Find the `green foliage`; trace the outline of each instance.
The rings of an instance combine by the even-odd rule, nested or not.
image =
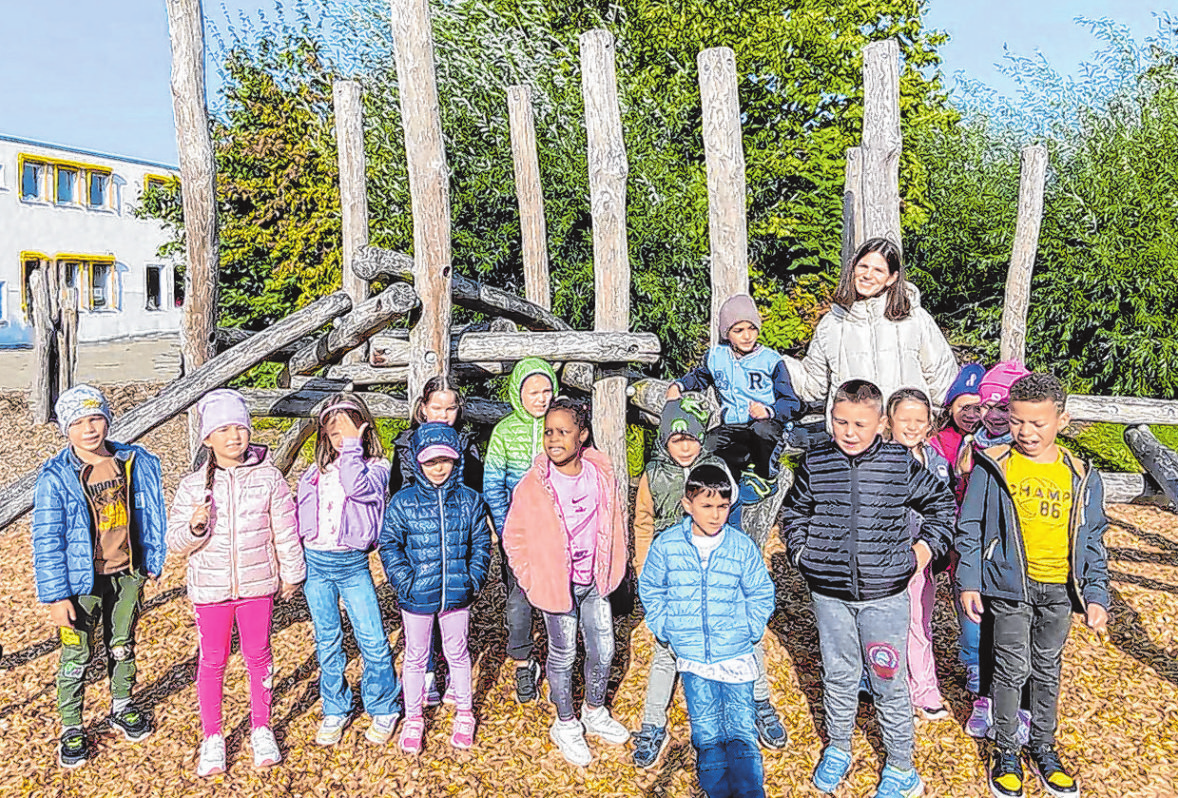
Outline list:
[[[1047,137],[1050,164],[1028,321],[1027,365],[1056,372],[1075,392],[1170,397],[1178,390],[1178,341],[1173,334],[1173,320],[1178,313],[1178,54],[1173,45],[1140,47],[1109,23],[1089,23],[1107,47],[1081,85],[1043,105],[1059,77],[1041,61],[1016,58],[1010,70],[1023,86],[1027,104],[1040,115],[1032,122],[1000,106],[993,116],[971,115],[960,128],[912,140],[921,160],[936,166],[930,176],[930,198],[937,212],[907,240],[907,256],[916,282],[926,291],[926,303],[957,342],[975,345],[989,361],[996,359],[1005,276],[1013,239],[1018,191],[1018,151],[1025,141],[1025,129],[1013,125],[1022,119]],[[1083,106],[1058,105],[1059,97],[1087,102]]]
[[[649,436],[646,428],[640,425],[629,424],[626,428],[627,462],[628,474],[631,479],[640,477],[644,469],[648,454],[647,448],[647,437],[654,437],[652,432]]]
[[[697,357],[707,333],[707,200],[696,55],[707,47],[728,45],[736,51],[749,191],[750,259],[768,284],[787,292],[787,300],[761,295],[773,322],[770,338],[789,349],[807,336],[813,304],[794,309],[789,302],[821,303],[825,291],[809,277],[838,268],[844,151],[861,137],[861,48],[870,41],[895,36],[902,50],[901,99],[905,134],[948,127],[954,118],[935,71],[942,34],[923,29],[921,1],[875,0],[833,5],[822,0],[711,0],[560,3],[553,0],[457,0],[432,7],[439,96],[451,181],[453,261],[456,270],[522,293],[520,240],[505,97],[508,85],[523,83],[532,88],[556,312],[581,329],[593,326],[592,240],[577,36],[593,27],[606,27],[616,35],[618,84],[629,165],[627,213],[632,274],[632,327],[658,334],[665,348],[660,373],[678,373]],[[225,89],[214,130],[222,214],[223,320],[231,324],[260,327],[338,285],[340,224],[329,84],[340,73],[364,83],[371,243],[408,252],[413,246],[408,181],[387,3],[382,0],[295,0],[272,21],[229,28],[223,50]],[[929,216],[928,165],[906,150],[901,165],[905,225],[918,224]]]

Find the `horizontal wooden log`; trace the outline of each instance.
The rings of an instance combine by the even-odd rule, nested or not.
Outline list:
[[[189,407],[208,391],[221,386],[261,362],[271,353],[321,327],[333,319],[349,311],[352,304],[346,293],[338,292],[317,300],[222,354],[210,360],[184,377],[171,383],[159,393],[116,419],[109,432],[109,438],[121,442],[132,442]],[[28,474],[0,490],[0,530],[32,508],[32,491],[36,474]]]
[[[243,389],[251,415],[261,417],[315,417],[322,406],[338,391],[311,387],[306,387],[299,389]],[[483,424],[495,424],[512,411],[508,403],[492,401],[478,397],[467,398],[465,417],[474,423]],[[409,418],[410,404],[406,399],[381,393],[367,392],[362,396],[375,417],[405,419]]]
[[[1067,402],[1067,410],[1074,422],[1106,422],[1133,426],[1143,424],[1178,425],[1178,401],[1118,396],[1107,396],[1069,395]]]
[[[1146,494],[1146,480],[1142,474],[1107,472],[1101,472],[1105,495],[1105,504],[1120,504],[1140,501]]]
[[[216,334],[217,338],[216,342],[217,352],[219,354],[225,351],[257,334],[255,331],[238,328],[218,327]],[[271,362],[286,363],[298,350],[314,343],[318,337],[313,335],[304,337],[268,355],[266,361]]]
[[[658,337],[650,333],[564,331],[559,332],[485,333],[471,333],[459,338],[457,358],[461,362],[498,361],[517,361],[530,356],[540,357],[553,361],[583,361],[597,363],[623,363],[627,362],[656,363],[661,355],[661,347]]]
[[[292,356],[284,375],[309,374],[322,367],[338,360],[344,353],[366,341],[373,333],[412,310],[418,303],[417,296],[411,287],[404,283],[395,283],[377,295],[367,300],[341,320],[335,328],[312,344],[301,349]]]
[[[329,367],[324,374],[330,379],[344,381],[356,386],[389,385],[406,385],[408,377],[408,365],[384,366],[374,366],[367,364],[342,364]],[[449,376],[459,383],[482,381],[494,376],[500,376],[510,370],[502,367],[493,372],[486,369],[486,364],[474,364],[458,363],[451,361]],[[295,376],[291,382],[292,387],[299,385]]]
[[[1178,505],[1178,453],[1162,444],[1146,425],[1128,427],[1124,432],[1124,442],[1144,469],[1150,480],[1166,497],[1172,505]]]
[[[452,300],[455,304],[490,315],[503,317],[532,330],[570,330],[571,326],[547,309],[504,290],[489,286],[455,273],[452,278]],[[354,267],[357,274],[365,279],[392,278],[412,282],[412,257],[400,253],[369,246],[359,249]]]

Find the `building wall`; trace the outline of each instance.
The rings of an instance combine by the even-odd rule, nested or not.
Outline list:
[[[0,136],[0,349],[31,347],[33,332],[22,290],[28,263],[37,262],[42,269],[55,268],[75,273],[80,295],[79,342],[92,343],[178,332],[182,314],[174,301],[174,263],[156,255],[169,236],[158,221],[135,218],[133,210],[139,204],[148,179],[165,179],[179,175],[175,167]],[[42,169],[35,197],[26,196],[23,164],[36,164]],[[148,309],[148,267],[159,268],[158,309]],[[95,192],[91,194],[90,176],[95,176]]]

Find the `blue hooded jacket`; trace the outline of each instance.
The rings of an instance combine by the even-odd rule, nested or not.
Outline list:
[[[491,540],[488,508],[479,494],[463,484],[461,456],[447,481],[440,486],[431,484],[417,461],[417,454],[428,446],[443,445],[462,452],[460,436],[453,428],[441,423],[426,423],[415,431],[411,449],[414,480],[397,492],[388,503],[380,536],[380,556],[390,583],[396,587],[401,608],[411,613],[432,614],[471,605],[488,576],[491,554]]]
[[[94,536],[90,504],[82,487],[87,468],[68,446],[43,465],[36,480],[31,530],[34,568],[38,600],[47,604],[92,592],[94,584]],[[159,459],[140,446],[123,444],[108,440],[106,444],[127,477],[130,521],[131,567],[136,573],[157,576],[162,572],[166,555],[165,535],[167,520]]]
[[[775,608],[775,591],[760,550],[746,534],[727,524],[723,529],[724,539],[710,556],[706,572],[702,569],[698,551],[692,543],[692,518],[687,516],[677,524],[666,529],[653,541],[638,581],[639,595],[646,612],[646,622],[655,638],[669,644],[677,656],[704,664],[714,664],[751,653],[754,645],[764,634],[767,623]]]

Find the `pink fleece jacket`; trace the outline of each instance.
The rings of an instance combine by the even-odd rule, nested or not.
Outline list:
[[[568,539],[554,489],[548,475],[551,463],[542,451],[514,490],[504,526],[502,540],[511,568],[531,604],[542,611],[556,614],[569,612],[573,609],[571,588],[572,566]],[[594,567],[594,582],[600,595],[607,596],[617,589],[624,577],[628,559],[626,521],[616,496],[616,483],[608,457],[596,449],[587,447],[582,456],[597,469],[599,509]]]
[[[187,579],[188,593],[194,604],[207,604],[276,594],[282,581],[294,584],[305,580],[305,563],[297,529],[295,504],[289,487],[280,471],[266,460],[266,447],[250,445],[244,465],[231,469],[217,469],[215,473],[208,534],[195,536],[188,525],[193,512],[205,499],[205,471],[200,469],[184,477],[178,485],[168,523],[167,542],[169,552],[188,557]]]

